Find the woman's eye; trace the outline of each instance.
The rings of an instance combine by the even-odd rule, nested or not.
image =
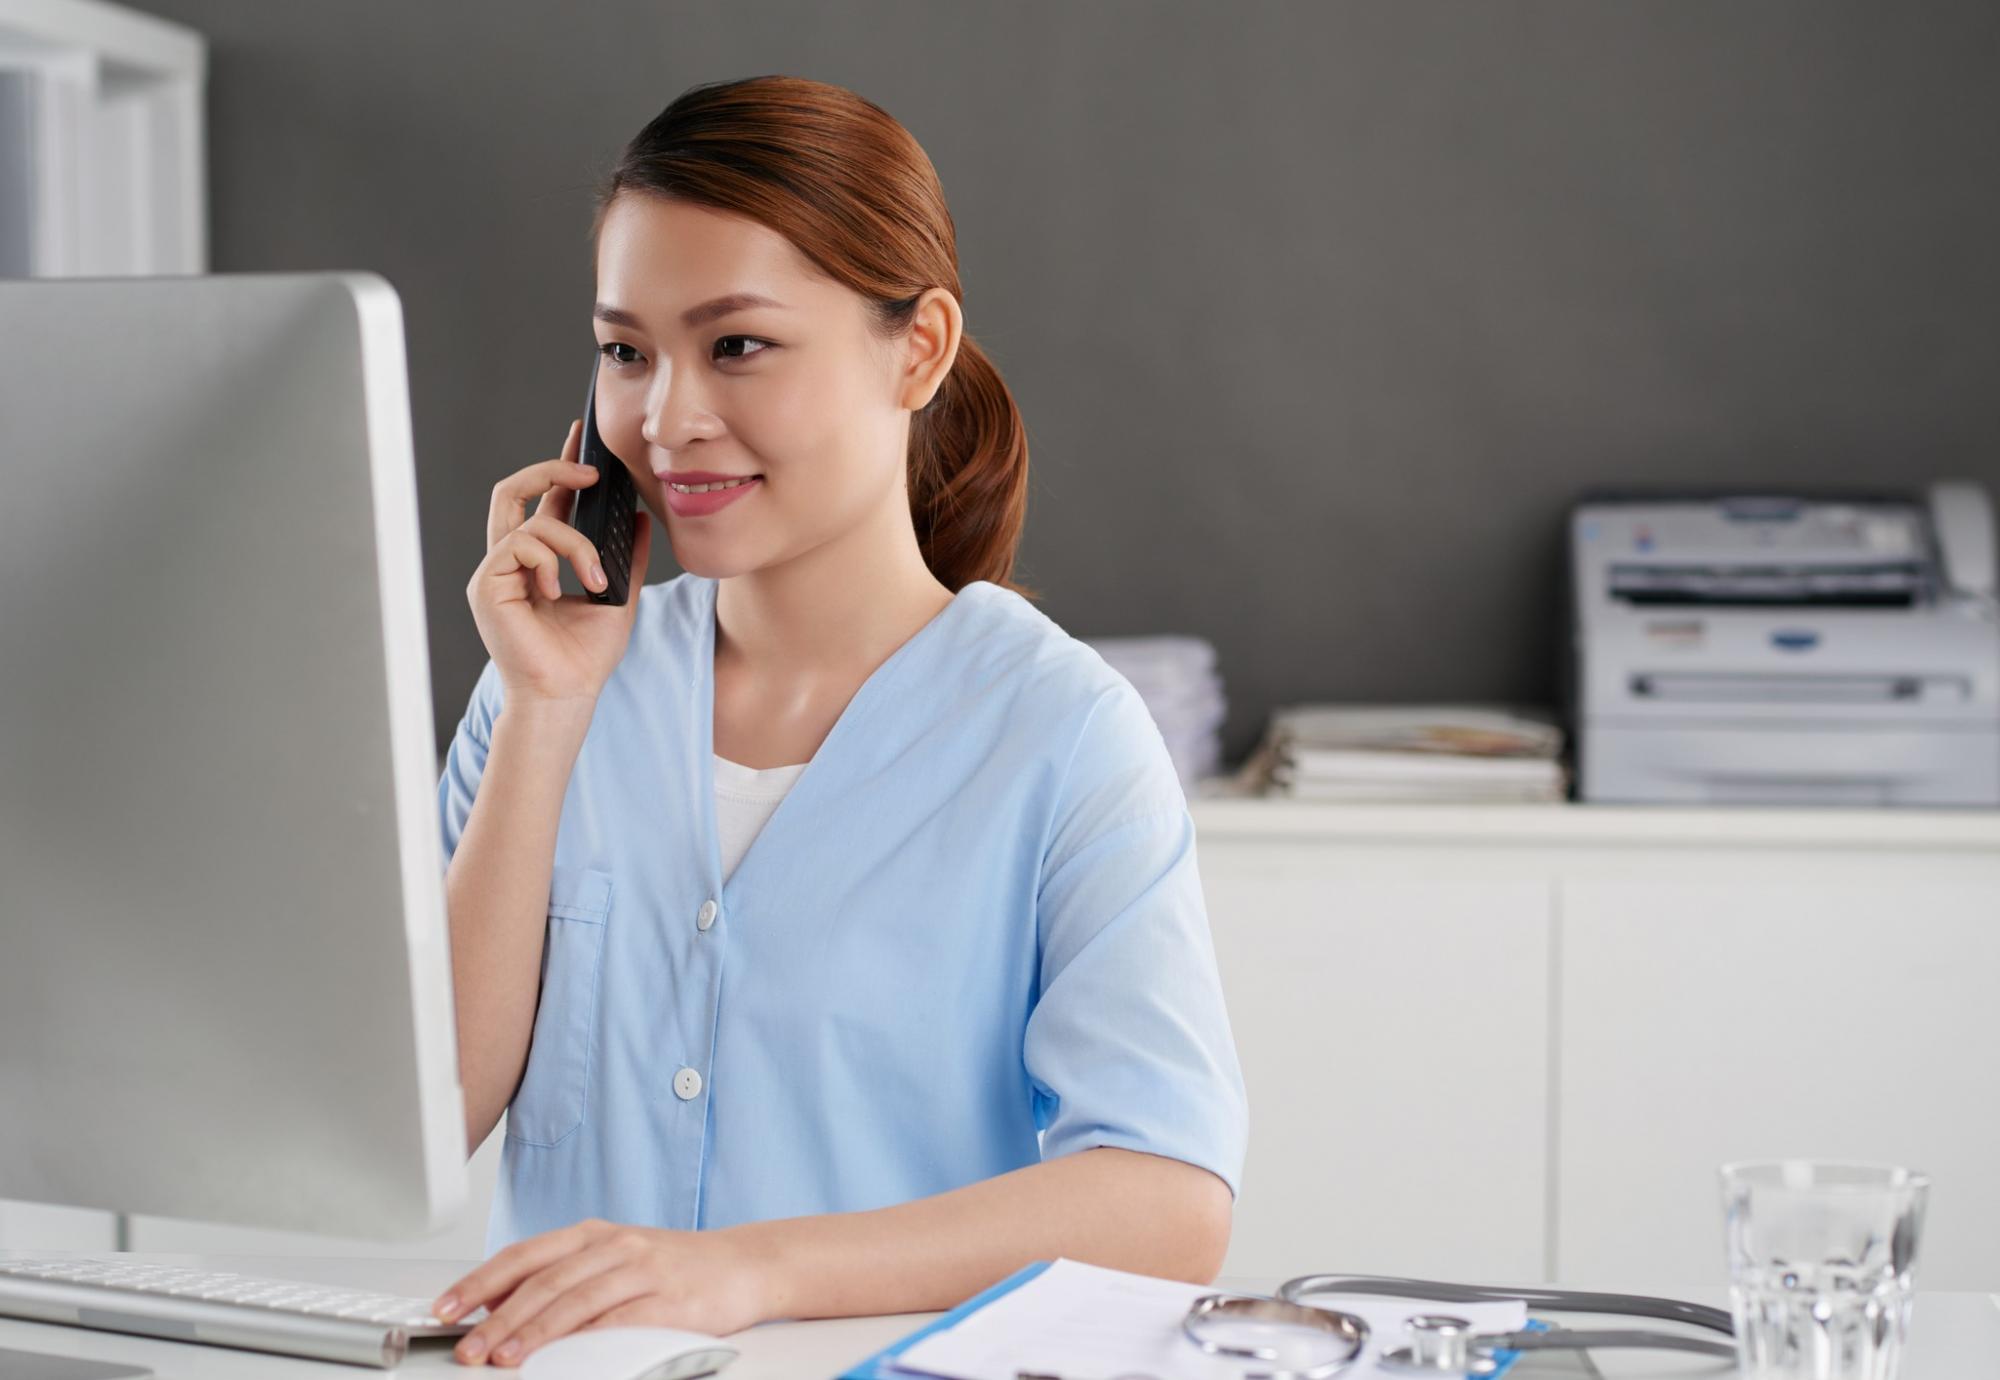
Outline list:
[[[769,343],[747,336],[738,335],[719,338],[715,344],[719,353],[715,358],[741,360],[769,348]],[[638,352],[633,347],[621,342],[610,342],[599,345],[599,352],[618,365],[627,365],[637,362]],[[619,351],[631,351],[631,358],[620,355]],[[731,350],[732,341],[737,346]]]

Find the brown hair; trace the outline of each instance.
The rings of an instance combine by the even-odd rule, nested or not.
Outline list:
[[[615,196],[627,191],[678,200],[745,216],[781,233],[824,273],[867,299],[874,330],[892,340],[907,330],[922,292],[943,286],[962,304],[953,225],[934,166],[911,134],[884,110],[843,87],[802,78],[768,75],[690,87],[630,140],[599,193],[591,231],[593,245]],[[995,365],[965,330],[952,366],[934,397],[912,419],[907,469],[913,525],[926,565],[953,592],[982,578],[1032,599],[1040,596],[1010,579],[1025,515],[1028,450],[1021,416]]]

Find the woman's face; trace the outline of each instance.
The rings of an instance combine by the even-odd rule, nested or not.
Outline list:
[[[887,512],[908,516],[906,465],[910,411],[927,401],[951,363],[924,363],[942,344],[917,329],[903,342],[885,342],[868,330],[863,298],[823,275],[781,235],[750,219],[662,198],[628,193],[615,198],[602,223],[597,249],[596,336],[601,351],[595,408],[601,438],[629,467],[647,506],[665,528],[678,564],[694,574],[721,578],[787,561]],[[668,488],[688,473],[757,478],[730,493],[686,494]],[[777,305],[719,303],[736,294],[755,294]]]

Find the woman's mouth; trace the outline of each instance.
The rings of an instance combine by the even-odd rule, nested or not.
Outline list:
[[[719,511],[761,485],[762,475],[754,475],[733,479],[692,483],[681,483],[661,474],[669,511],[676,516],[693,517],[705,516]]]

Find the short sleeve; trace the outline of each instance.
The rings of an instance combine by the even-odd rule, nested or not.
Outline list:
[[[502,704],[496,664],[489,658],[474,686],[466,709],[445,754],[438,790],[438,803],[446,873],[469,817],[490,750],[494,725]]]
[[[1138,693],[1123,678],[1094,703],[1065,774],[1038,889],[1039,992],[1027,1021],[1023,1057],[1033,1085],[1044,1160],[1098,1146],[1127,1148],[1182,1160],[1211,1170],[1237,1192],[1247,1144],[1247,1097],[1225,1006],[1197,867],[1193,822],[1163,739]]]

